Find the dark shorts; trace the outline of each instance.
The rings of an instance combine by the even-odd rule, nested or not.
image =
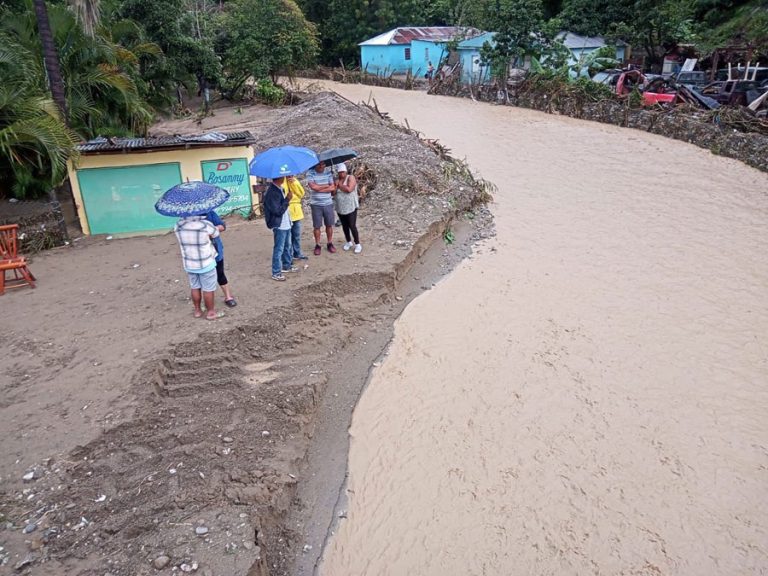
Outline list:
[[[318,229],[323,226],[323,222],[326,227],[334,226],[336,218],[333,204],[323,206],[311,205],[313,228]]]

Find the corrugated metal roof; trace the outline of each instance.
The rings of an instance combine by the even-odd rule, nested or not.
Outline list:
[[[197,135],[188,135],[162,136],[143,138],[112,138],[98,137],[77,146],[79,152],[86,155],[91,154],[138,151],[147,151],[174,148],[185,148],[247,146],[255,143],[255,139],[249,131],[244,132],[222,133],[209,133]]]
[[[591,37],[587,36],[583,36],[570,32],[563,31],[557,35],[557,39],[563,42],[564,45],[571,50],[576,49],[595,49],[606,45],[605,39],[600,36]],[[617,46],[623,46],[626,44],[622,41],[618,41],[614,43]]]
[[[414,40],[439,41],[447,42],[458,36],[474,35],[478,33],[477,29],[461,27],[448,26],[444,27],[399,27],[374,37],[358,44],[362,46],[371,46],[376,45],[380,46],[391,45],[408,45]]]

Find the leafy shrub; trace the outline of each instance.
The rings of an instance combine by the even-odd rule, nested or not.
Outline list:
[[[276,85],[269,79],[263,78],[258,81],[256,86],[255,93],[256,99],[263,103],[271,105],[279,105],[284,103],[286,95],[285,91],[281,87]]]

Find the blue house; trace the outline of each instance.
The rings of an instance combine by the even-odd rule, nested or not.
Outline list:
[[[478,32],[473,29],[458,27],[399,27],[360,43],[362,69],[369,73],[378,75],[403,74],[410,70],[414,75],[423,75],[427,69],[429,60],[437,68],[441,55],[447,55],[446,44],[457,38],[464,38]]]
[[[420,77],[424,77],[431,62],[435,70],[437,70],[441,61],[449,56],[448,41],[430,40],[413,40],[411,47],[411,70],[414,76]]]
[[[484,33],[460,42],[457,47],[457,51],[461,62],[461,82],[467,84],[480,84],[490,80],[490,66],[483,65],[480,54],[482,46],[487,42],[492,46],[494,43],[494,33],[490,32],[484,32]]]

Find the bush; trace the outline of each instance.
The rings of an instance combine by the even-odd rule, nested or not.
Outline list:
[[[284,103],[286,96],[285,91],[280,87],[274,84],[271,80],[265,78],[258,81],[255,90],[255,96],[257,100],[263,103],[271,105],[280,105]]]

